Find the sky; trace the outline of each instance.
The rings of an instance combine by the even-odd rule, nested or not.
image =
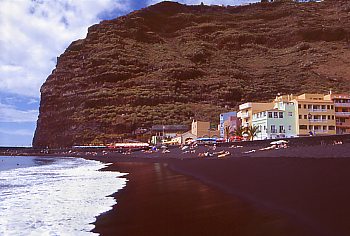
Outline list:
[[[0,146],[31,146],[36,124],[40,102],[40,88],[55,67],[57,57],[62,54],[72,41],[86,37],[88,27],[106,19],[111,19],[148,6],[160,2],[159,0],[0,0]],[[259,2],[255,0],[179,0],[178,2],[186,4],[198,4],[202,2],[208,5],[212,4],[221,5],[236,5]]]

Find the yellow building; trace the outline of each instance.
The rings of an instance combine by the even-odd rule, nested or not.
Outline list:
[[[197,121],[193,120],[192,122],[191,133],[199,138],[205,137],[216,138],[220,137],[220,133],[218,128],[216,126],[215,128],[211,127],[211,126],[210,122],[201,121]]]
[[[273,102],[269,103],[263,103],[247,102],[249,103],[245,103],[239,106],[239,111],[237,114],[237,118],[238,116],[241,120],[242,126],[245,127],[252,126],[252,117],[254,113],[257,113],[263,111],[270,110],[268,109],[273,109],[274,105],[274,103]]]
[[[290,95],[278,97],[274,101],[285,101],[293,103],[295,108],[296,120],[296,132],[298,136],[304,136],[312,134],[315,135],[329,135],[336,134],[335,108],[332,100],[328,97],[321,94],[304,94],[297,96]]]
[[[336,129],[336,133],[339,134],[350,133],[350,95],[348,94],[334,94],[330,93],[324,97],[333,101],[335,108]]]

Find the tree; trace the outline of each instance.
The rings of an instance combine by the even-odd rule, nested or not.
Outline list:
[[[229,139],[231,126],[227,125],[229,126],[225,126],[224,130],[224,134],[226,137],[226,141],[230,140]]]
[[[257,137],[257,135],[260,131],[258,126],[249,126],[248,128],[247,126],[246,133],[248,133],[250,141],[251,140],[253,140],[256,135]]]
[[[245,130],[246,129],[242,126],[235,128],[233,134],[236,136],[242,137]]]

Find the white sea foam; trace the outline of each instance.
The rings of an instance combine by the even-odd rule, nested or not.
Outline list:
[[[94,227],[92,224],[98,215],[109,210],[116,203],[113,197],[107,197],[126,185],[126,178],[121,178],[124,174],[117,172],[103,172],[98,170],[106,166],[106,165],[99,162],[75,158],[59,158],[52,164],[25,168],[15,169],[0,172],[0,235],[34,235],[97,235],[91,232]]]

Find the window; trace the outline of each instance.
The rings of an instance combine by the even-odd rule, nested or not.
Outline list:
[[[279,133],[284,133],[285,131],[284,130],[284,126],[282,125],[280,126],[279,127]]]
[[[298,104],[298,108],[301,109],[301,104]]]
[[[335,130],[335,126],[329,126],[329,130]]]
[[[292,126],[290,124],[288,127],[289,132],[290,131],[292,130]]]
[[[321,107],[324,111],[326,109],[326,105],[322,105]]]
[[[323,130],[327,130],[327,126],[323,126]]]
[[[277,131],[275,125],[271,125],[271,133],[277,133]]]
[[[299,119],[302,119],[302,115],[299,115]]]
[[[327,105],[327,109],[330,109],[330,105]]]
[[[278,118],[278,112],[274,112],[274,118]]]
[[[264,126],[264,130],[266,130],[266,126]]]
[[[283,118],[283,112],[279,112],[279,118]]]
[[[332,120],[334,120],[334,115],[332,115]]]
[[[268,118],[272,118],[272,112],[268,112]]]
[[[300,124],[299,129],[306,130],[307,129],[307,125],[301,125]]]
[[[293,112],[288,112],[288,116],[293,116]]]
[[[307,115],[304,115],[304,119],[307,119]]]
[[[312,109],[312,105],[308,105],[308,109]]]
[[[326,120],[326,115],[322,115],[322,120]]]
[[[334,106],[332,104],[331,107],[332,111],[334,108]]]
[[[328,120],[330,120],[331,116],[329,114],[328,116]]]
[[[304,104],[304,109],[306,109],[306,104]]]

